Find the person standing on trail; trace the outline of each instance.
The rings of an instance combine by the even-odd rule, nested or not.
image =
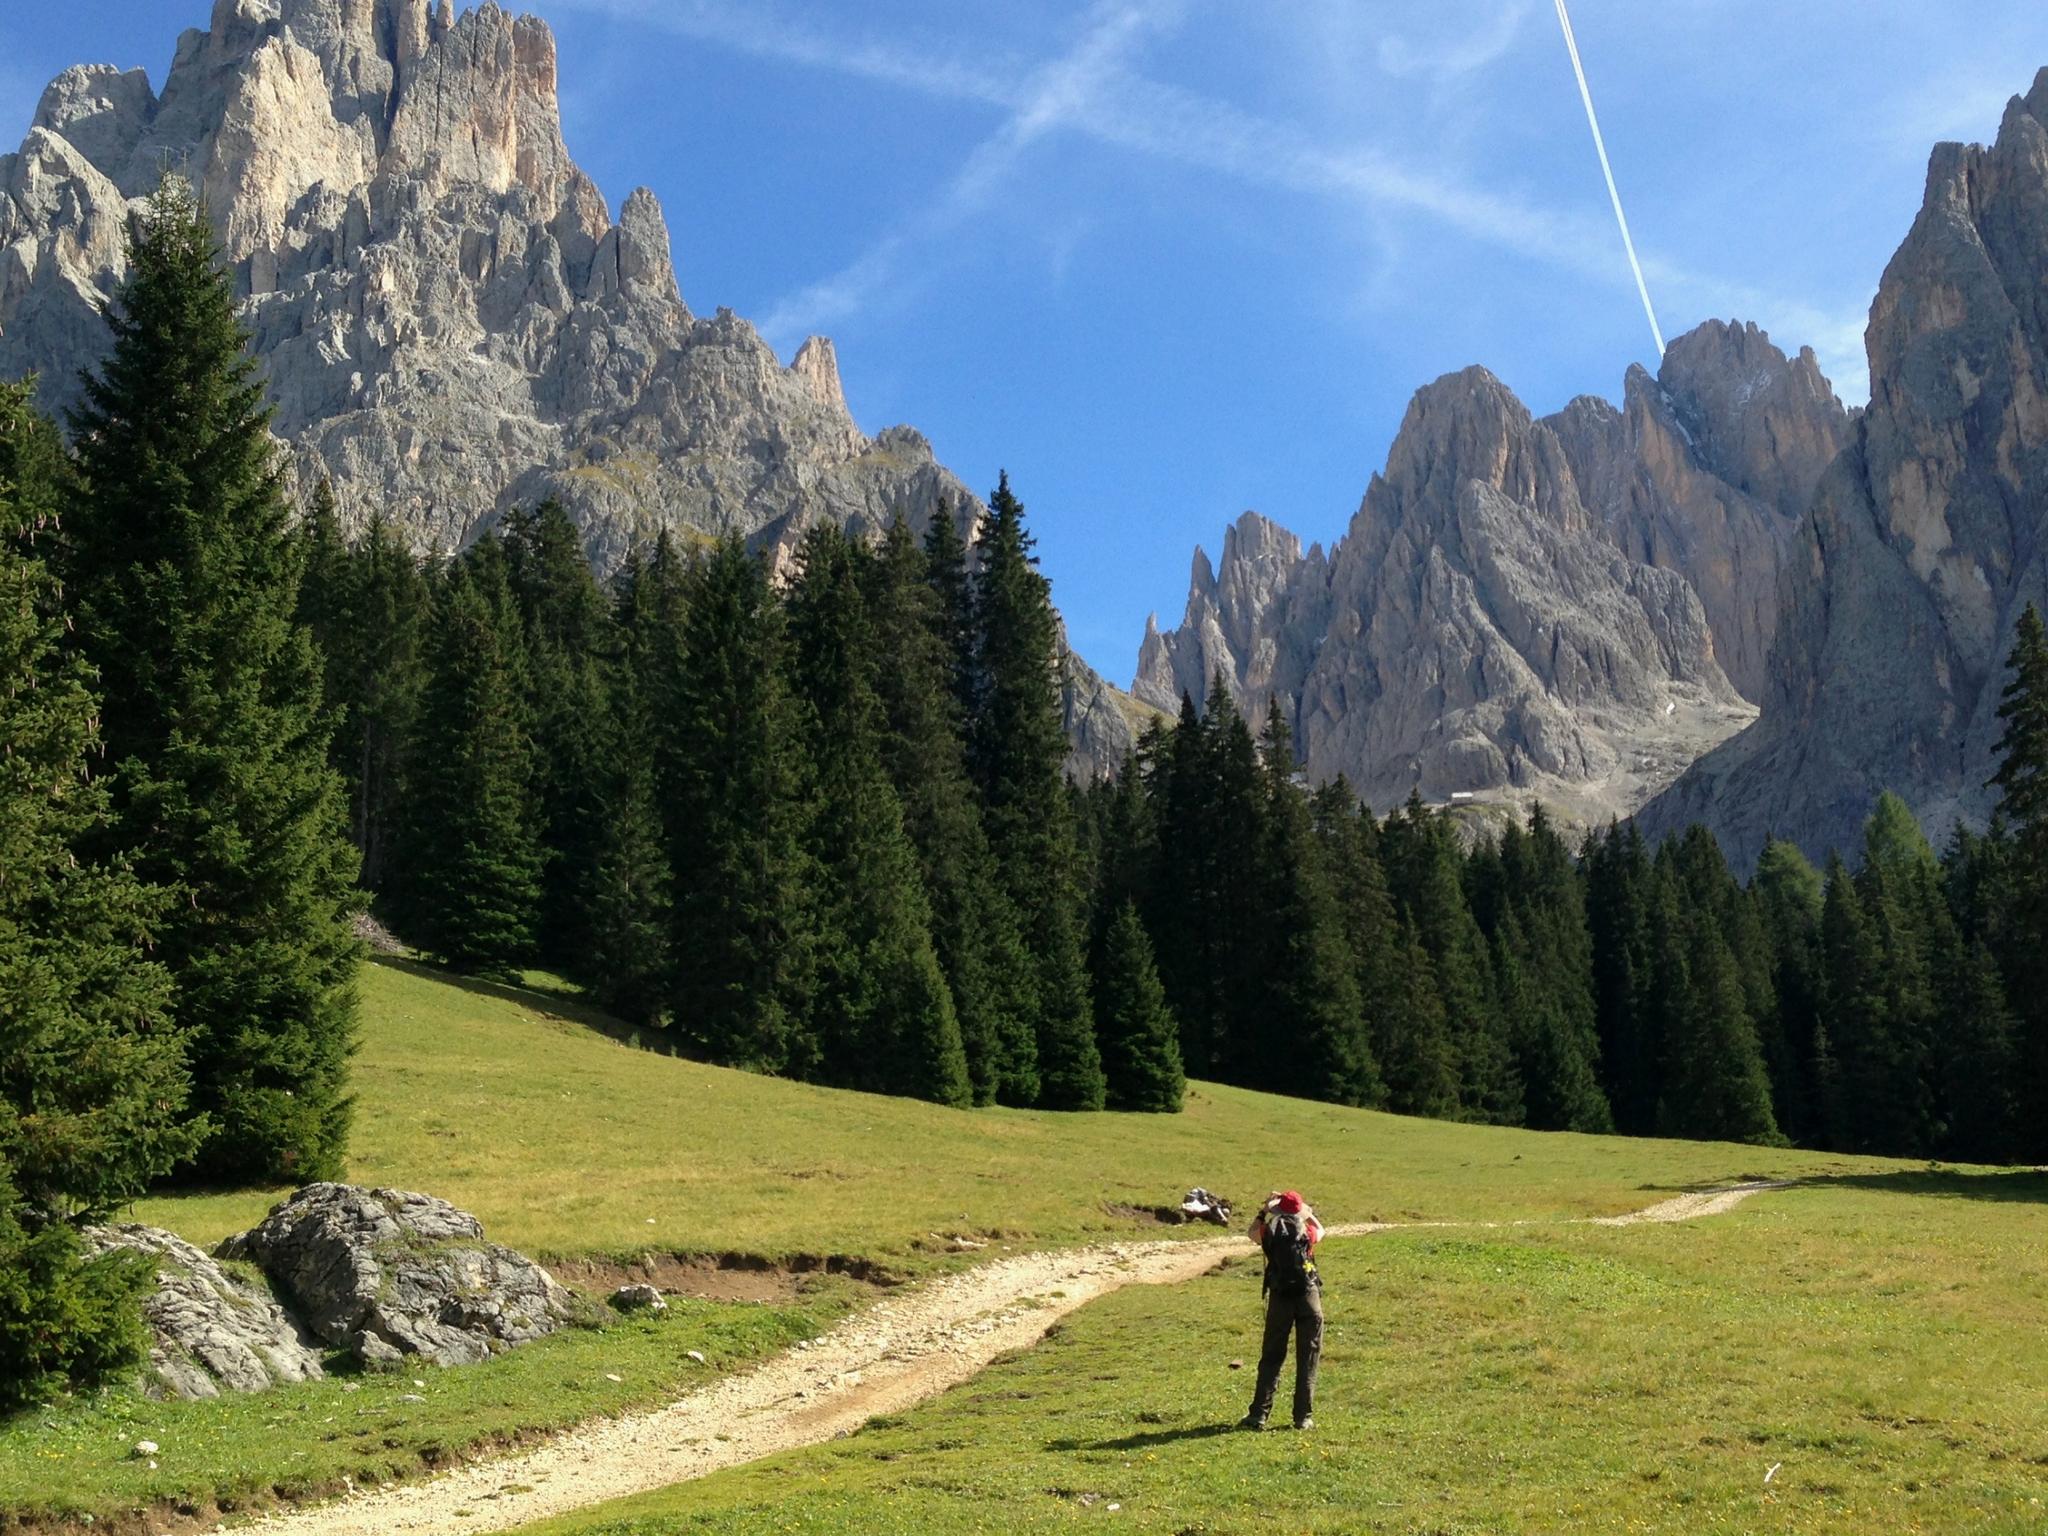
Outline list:
[[[1262,1431],[1272,1408],[1291,1333],[1295,1336],[1295,1383],[1292,1420],[1297,1430],[1313,1428],[1313,1400],[1324,1326],[1320,1279],[1313,1254],[1323,1232],[1317,1218],[1295,1190],[1271,1194],[1250,1226],[1249,1236],[1264,1251],[1265,1272],[1262,1290],[1267,1305],[1255,1398],[1240,1427]]]

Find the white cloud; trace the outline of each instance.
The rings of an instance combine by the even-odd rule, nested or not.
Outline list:
[[[1000,106],[1010,114],[938,194],[843,269],[784,298],[760,323],[768,336],[785,342],[856,313],[883,290],[902,281],[914,256],[943,240],[982,207],[1032,144],[1055,132],[1074,132],[1113,147],[1259,186],[1348,205],[1381,221],[1405,215],[1432,221],[1464,237],[1596,282],[1610,283],[1625,272],[1625,259],[1603,208],[1562,211],[1474,183],[1440,165],[1399,160],[1368,144],[1331,147],[1297,127],[1131,71],[1124,62],[1135,41],[1178,20],[1183,0],[1099,0],[1077,47],[1035,71],[1010,60],[967,62],[966,54],[916,51],[819,27],[807,14],[708,0],[551,0],[552,4],[632,20],[761,57],[885,83],[930,97]],[[1813,345],[1843,398],[1859,404],[1869,393],[1862,348],[1863,310],[1835,312],[1701,273],[1645,252],[1644,268],[1682,325],[1715,314],[1758,320],[1785,346]],[[1528,0],[1510,0],[1473,34],[1431,53],[1400,43],[1389,67],[1441,78],[1482,71],[1507,53],[1530,9]]]
[[[1502,58],[1514,45],[1531,6],[1527,0],[1513,1],[1474,23],[1467,7],[1447,8],[1456,28],[1448,40],[1417,44],[1404,34],[1386,34],[1379,43],[1377,54],[1380,69],[1399,78],[1420,78],[1439,85],[1482,71]]]

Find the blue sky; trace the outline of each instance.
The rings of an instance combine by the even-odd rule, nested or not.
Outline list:
[[[651,185],[668,211],[683,294],[701,314],[723,304],[756,321],[785,358],[813,330],[835,337],[851,407],[866,429],[912,422],[969,483],[985,490],[1005,465],[1028,506],[1076,646],[1113,680],[1128,681],[1147,611],[1178,620],[1192,551],[1249,506],[1325,543],[1342,534],[1415,389],[1443,372],[1480,361],[1544,412],[1583,392],[1615,396],[1628,363],[1655,362],[1550,0],[528,0],[558,31],[569,145],[616,206],[635,185]],[[1860,336],[1878,277],[1917,209],[1931,142],[1991,136],[2007,99],[2048,63],[2048,7],[2035,0],[1575,0],[1572,18],[1665,334],[1713,317],[1755,319],[1789,350],[1809,343],[1852,404],[1867,394]],[[0,140],[16,139],[46,78],[73,61],[144,65],[159,84],[180,28],[205,23],[209,0],[78,0],[0,10]]]

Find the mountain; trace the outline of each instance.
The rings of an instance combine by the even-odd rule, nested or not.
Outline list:
[[[1848,432],[1848,418],[1808,351],[1791,360],[1755,328],[1710,323],[1674,342],[1657,377],[1631,369],[1621,408],[1587,397],[1539,420],[1484,369],[1452,375],[1420,391],[1346,535],[1327,555],[1250,512],[1226,536],[1220,567],[1198,550],[1186,616],[1174,632],[1147,629],[1133,692],[1160,709],[1203,694],[1216,669],[1255,718],[1276,695],[1292,719],[1311,778],[1344,773],[1381,808],[1418,791],[1427,799],[1544,800],[1576,823],[1628,814],[1751,719],[1775,632],[1777,572],[1797,536],[1799,513]]]
[[[329,478],[346,525],[381,507],[420,550],[461,548],[514,506],[555,496],[572,512],[601,571],[664,528],[706,534],[735,530],[781,559],[815,518],[875,532],[901,509],[918,528],[943,501],[971,528],[983,508],[911,428],[864,435],[847,411],[832,343],[813,337],[785,367],[749,324],[725,310],[700,318],[682,300],[663,213],[650,191],[635,190],[614,222],[601,192],[571,159],[561,134],[555,41],[545,23],[486,4],[457,18],[447,0],[217,0],[208,30],[184,33],[160,94],[142,70],[73,67],[48,86],[19,152],[0,157],[0,377],[39,372],[46,405],[65,407],[106,343],[98,308],[123,274],[126,218],[168,167],[191,179],[214,215],[301,484]],[[1068,716],[1078,770],[1114,766],[1132,741],[1130,703],[1072,656]]]
[[[1769,832],[1794,837],[1813,852],[1852,847],[1875,796],[1887,787],[1902,795],[1938,839],[1957,823],[1982,824],[1992,808],[1998,705],[2015,622],[2027,603],[2048,599],[2044,526],[2048,526],[2048,69],[2041,70],[2027,95],[2011,100],[1993,146],[1938,145],[1931,158],[1923,208],[1881,281],[1867,334],[1873,398],[1821,482],[1780,586],[1778,633],[1759,721],[1701,761],[1643,814],[1652,831],[1705,820],[1739,858],[1752,858]]]

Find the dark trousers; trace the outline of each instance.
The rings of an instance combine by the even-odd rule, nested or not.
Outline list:
[[[1296,1360],[1293,1418],[1298,1423],[1311,1415],[1324,1326],[1320,1288],[1312,1284],[1299,1296],[1269,1295],[1255,1397],[1249,1416],[1263,1422],[1271,1412],[1291,1333],[1295,1334]]]

